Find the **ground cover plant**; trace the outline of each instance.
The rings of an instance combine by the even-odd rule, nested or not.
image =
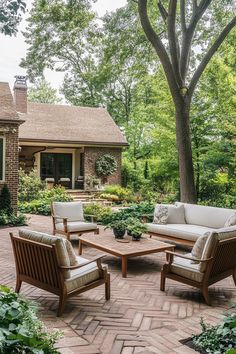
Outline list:
[[[60,332],[56,331],[49,333],[41,321],[37,318],[37,309],[36,305],[23,298],[22,296],[1,285],[0,288],[0,354],[15,354],[19,353],[26,354],[60,354],[55,348],[54,345],[56,341],[60,336]]]
[[[0,225],[18,226],[25,225],[26,223],[26,218],[23,214],[19,214],[13,211],[13,209],[11,203],[11,196],[8,188],[6,184],[4,184],[0,194]]]
[[[236,305],[234,305],[231,310],[226,312],[223,321],[219,325],[215,326],[211,326],[205,323],[202,318],[201,323],[202,332],[198,335],[193,336],[193,342],[196,347],[197,348],[205,350],[206,353],[217,354],[236,354]]]

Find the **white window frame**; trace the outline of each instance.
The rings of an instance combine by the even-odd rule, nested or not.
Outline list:
[[[5,182],[5,171],[6,155],[6,140],[5,136],[1,136],[0,134],[0,139],[4,140],[3,141],[3,152],[2,167],[2,179],[0,179],[0,182]]]

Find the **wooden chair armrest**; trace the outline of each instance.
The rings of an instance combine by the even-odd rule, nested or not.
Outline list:
[[[97,217],[92,214],[84,214],[85,217],[89,217],[91,220],[91,222],[96,222],[97,218]]]
[[[198,262],[210,262],[208,261],[212,260],[212,256],[211,258],[203,259],[199,259],[193,258],[189,256],[183,255],[172,251],[168,251],[168,250],[164,252],[171,257],[169,257],[169,261],[171,264],[173,260],[173,256],[176,256],[184,259],[197,261]]]
[[[97,264],[97,266],[101,271],[102,269],[101,259],[106,255],[104,254],[101,255],[93,258],[94,259],[89,260],[86,262],[85,263],[73,266],[60,266],[58,267],[62,270],[72,270],[80,268],[85,266],[91,263],[96,262]]]
[[[51,214],[53,215],[51,215],[53,219],[60,219],[64,221],[65,219],[67,222],[68,218],[66,217],[61,217]]]

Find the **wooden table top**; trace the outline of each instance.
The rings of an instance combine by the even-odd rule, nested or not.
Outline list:
[[[103,234],[97,235],[89,234],[85,234],[79,237],[82,243],[90,246],[118,256],[131,256],[142,255],[159,252],[174,248],[174,245],[169,244],[161,241],[151,239],[144,236],[138,241],[132,241],[132,237],[126,235],[125,239],[129,240],[129,243],[124,243],[118,242],[112,233],[107,234]]]

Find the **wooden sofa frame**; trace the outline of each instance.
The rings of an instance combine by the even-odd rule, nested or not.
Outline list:
[[[160,290],[165,292],[165,282],[167,278],[181,282],[185,284],[199,288],[201,291],[207,304],[210,305],[210,302],[208,288],[211,285],[227,277],[232,275],[236,286],[236,237],[224,240],[217,241],[212,253],[212,257],[208,259],[202,259],[197,261],[206,263],[206,270],[204,274],[203,278],[201,282],[194,281],[181,276],[171,272],[171,265],[173,261],[174,256],[186,259],[192,259],[191,257],[169,251],[165,251],[168,257],[168,262],[163,267],[161,273],[161,277]]]
[[[58,264],[55,245],[48,245],[21,238],[10,233],[11,240],[14,254],[16,269],[16,286],[15,291],[19,294],[22,282],[25,282],[59,296],[59,304],[57,313],[57,317],[62,315],[67,298],[79,294],[96,287],[105,284],[105,296],[106,300],[110,300],[110,274],[103,270],[101,262],[102,255],[80,265],[65,267]],[[96,262],[101,278],[77,289],[71,291],[67,291],[63,274],[64,270],[72,270],[80,268],[93,262]]]
[[[97,227],[93,229],[82,231],[77,231],[69,232],[68,229],[68,218],[64,217],[64,218],[54,215],[53,205],[51,202],[51,214],[53,222],[53,235],[60,234],[61,234],[67,237],[68,240],[70,240],[70,235],[76,235],[80,236],[84,233],[89,233],[94,232],[94,234],[99,234],[99,228]],[[56,219],[61,219],[64,226],[64,231],[62,230],[58,230],[56,227]],[[86,214],[86,216],[91,218],[91,223],[95,222],[95,220],[94,215],[90,215]]]

